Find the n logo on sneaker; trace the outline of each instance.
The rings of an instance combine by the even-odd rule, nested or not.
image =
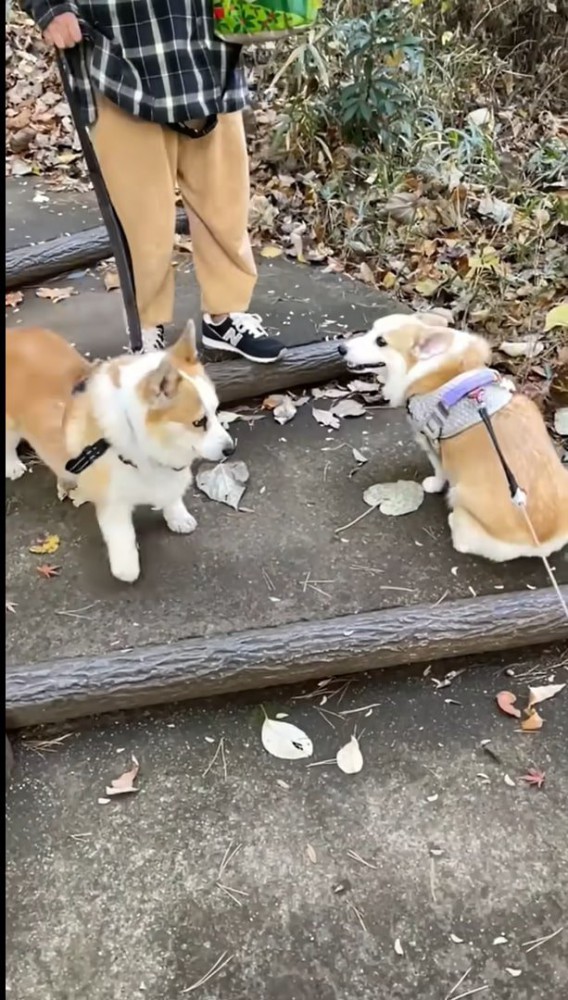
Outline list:
[[[222,339],[226,340],[231,346],[236,347],[238,346],[243,337],[243,333],[238,331],[233,328],[231,328],[224,334]]]

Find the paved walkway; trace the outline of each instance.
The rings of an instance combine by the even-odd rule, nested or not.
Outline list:
[[[241,698],[101,721],[97,728],[73,727],[26,735],[26,745],[16,742],[16,770],[7,798],[7,997],[23,1000],[177,1000],[223,956],[231,961],[218,975],[188,996],[206,1000],[443,1000],[465,974],[456,995],[486,986],[478,995],[493,1000],[561,1000],[568,992],[566,815],[568,811],[566,690],[540,709],[546,723],[540,734],[520,734],[516,720],[499,714],[493,698],[504,687],[516,692],[524,706],[529,682],[567,678],[559,649],[527,658],[472,660],[450,686],[436,690],[433,680],[462,664],[438,664],[427,678],[404,670],[353,680],[342,696],[340,685],[271,691],[265,700]],[[306,762],[274,760],[261,748],[262,703],[272,717],[282,711],[313,738],[314,762],[331,759],[357,727],[364,759],[360,774],[343,775],[334,764],[306,768]],[[126,770],[132,752],[140,762],[139,793],[99,805],[109,781]],[[547,772],[540,792],[519,780],[533,766]],[[564,925],[564,932],[529,953],[524,943],[553,933]],[[71,733],[58,744],[32,743]],[[47,632],[50,620],[46,616],[32,627]],[[220,875],[224,856],[239,847]],[[354,714],[341,714],[370,704],[376,707]]]

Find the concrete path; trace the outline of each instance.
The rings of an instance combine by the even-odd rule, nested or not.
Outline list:
[[[7,996],[17,1000],[172,1000],[188,995],[204,1000],[438,1000],[466,994],[494,1000],[560,1000],[568,993],[567,719],[567,689],[540,708],[546,724],[539,734],[520,734],[517,720],[500,714],[493,699],[500,689],[511,689],[525,705],[528,684],[567,680],[565,651],[552,649],[533,656],[437,665],[427,677],[400,672],[326,685],[270,692],[263,705],[271,716],[282,711],[314,739],[314,762],[330,760],[357,728],[365,761],[362,772],[343,775],[334,763],[307,768],[306,761],[280,761],[267,755],[259,741],[263,717],[260,698],[192,705],[169,712],[105,718],[100,723],[26,734],[16,745],[16,768],[7,799]],[[99,804],[107,783],[128,768],[131,753],[140,760],[139,793]],[[543,790],[532,788],[519,779],[533,766],[546,772]],[[222,956],[230,962],[204,986],[184,995]],[[437,691],[435,681],[466,665],[468,670]],[[566,929],[530,952],[526,943],[558,931]],[[33,622],[35,631],[50,628],[46,619]],[[235,852],[220,875],[223,858]]]
[[[16,614],[7,615],[7,654],[9,662],[22,664],[56,657],[90,655],[126,648],[346,614],[546,586],[545,570],[537,560],[501,566],[457,555],[450,543],[444,499],[429,496],[417,512],[396,519],[374,511],[346,532],[335,533],[367,509],[361,494],[372,482],[419,478],[427,472],[422,455],[409,441],[403,413],[379,409],[360,419],[344,421],[340,430],[331,433],[317,424],[307,403],[291,423],[281,428],[269,415],[249,426],[241,422],[231,425],[238,439],[237,457],[249,466],[250,483],[239,512],[211,501],[194,488],[187,500],[199,526],[192,536],[180,537],[168,532],[159,513],[141,509],[137,517],[143,576],[133,587],[111,578],[101,537],[91,508],[58,502],[51,473],[36,465],[25,478],[7,485],[7,596],[16,603]],[[40,579],[35,566],[47,560],[29,553],[29,546],[44,533],[58,533],[62,544],[50,561],[61,567],[59,578]],[[567,552],[554,559],[560,581],[568,582]],[[369,462],[358,471],[351,447],[368,453]]]

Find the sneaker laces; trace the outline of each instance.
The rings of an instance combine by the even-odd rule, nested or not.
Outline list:
[[[158,325],[159,326],[142,328],[142,348],[144,352],[162,350],[164,347],[164,332],[163,327]]]
[[[244,313],[238,312],[231,312],[230,318],[237,332],[249,335],[255,339],[258,339],[270,336],[264,327],[261,316],[257,314]]]

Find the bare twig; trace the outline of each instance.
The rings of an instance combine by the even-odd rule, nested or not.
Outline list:
[[[489,985],[486,984],[479,987],[473,988],[457,995],[452,995],[450,1000],[464,1000],[464,998],[469,997],[473,995],[486,990],[489,989]]]
[[[181,991],[183,995],[189,993],[204,985],[230,963],[234,957],[234,954],[229,955],[225,951],[217,960],[211,968],[202,977],[187,988]]]
[[[233,842],[231,841],[226,850],[221,863],[217,877],[217,881],[221,880],[224,873],[231,862],[239,851],[242,845],[240,843],[233,847]]]
[[[357,517],[350,522],[342,526],[337,528],[334,533],[337,534],[347,530],[356,524],[373,511],[377,509],[377,505],[370,507]]]
[[[207,776],[207,775],[214,765],[220,754],[223,767],[225,781],[227,778],[227,767],[224,749],[224,737],[221,737],[214,755],[208,766],[204,772],[203,777]]]
[[[361,926],[364,932],[367,933],[367,928],[364,922],[362,913],[351,901],[349,904],[350,909],[352,910]]]
[[[558,936],[565,928],[561,927],[554,932],[546,936],[530,941],[524,942],[522,947],[530,946],[525,949],[527,954]]]
[[[347,855],[354,860],[364,866],[373,870],[377,870],[377,866],[368,861],[363,858],[356,852],[352,850],[348,850]]]
[[[340,714],[342,716],[359,713],[372,709],[376,707],[380,707],[381,703],[372,703],[367,705],[357,708],[346,710],[342,710]]]
[[[452,987],[447,995],[446,994],[445,1000],[449,1000],[455,992],[461,985],[467,977],[471,971],[473,967],[471,965],[461,977],[456,984]]]

